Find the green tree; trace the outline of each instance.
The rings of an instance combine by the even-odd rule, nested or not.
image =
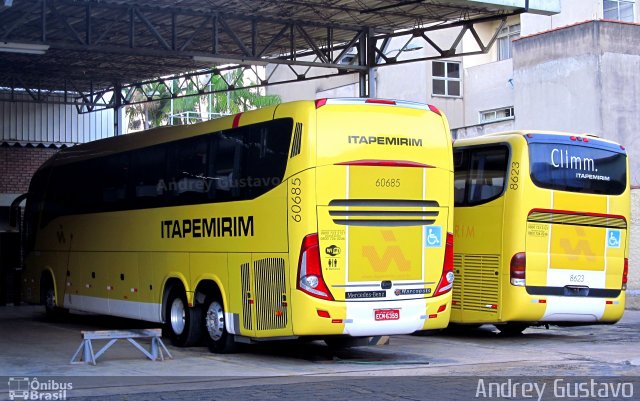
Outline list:
[[[241,88],[245,86],[251,86],[255,83],[244,76],[245,68],[235,68],[223,74],[213,76],[210,83],[204,87],[206,91],[215,92],[211,94],[197,94],[202,93],[193,81],[185,81],[173,80],[171,90],[164,84],[149,84],[143,85],[135,91],[132,97],[132,102],[140,102],[127,107],[126,112],[129,119],[129,128],[134,130],[141,129],[147,129],[163,125],[183,124],[195,122],[192,118],[184,117],[185,112],[193,112],[199,115],[205,114],[212,115],[228,115],[277,104],[281,101],[278,95],[262,95],[259,88]],[[162,99],[149,102],[143,102],[149,96]],[[172,100],[170,94],[176,92],[179,97]],[[240,87],[239,89],[227,90],[232,87]],[[180,117],[171,117],[177,115],[184,114]]]
[[[242,88],[226,92],[215,92],[213,100],[211,113],[234,114],[254,109],[278,104],[282,101],[278,95],[261,95],[258,88],[254,88],[248,89]],[[214,76],[211,83],[211,87],[212,91],[223,91],[229,87],[229,85],[240,86],[245,78],[243,77],[244,69],[238,68],[226,73],[224,77],[220,76]],[[250,81],[248,86],[254,85],[254,81]]]

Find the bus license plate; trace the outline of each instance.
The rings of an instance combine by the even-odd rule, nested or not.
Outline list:
[[[376,309],[378,310],[374,310],[374,317],[375,321],[376,321],[399,320],[400,316],[400,310],[398,309]]]

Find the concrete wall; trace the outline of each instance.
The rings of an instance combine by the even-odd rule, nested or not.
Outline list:
[[[627,303],[628,309],[640,309],[640,189],[634,189],[631,194],[631,214],[630,239],[629,243],[630,247],[629,258],[629,273],[628,280]]]
[[[514,106],[514,92],[512,59],[509,59],[480,65],[464,69],[464,125],[467,126],[481,123],[480,122],[479,112],[504,107],[509,107]],[[515,112],[517,116],[517,110]]]
[[[602,114],[603,126],[603,132],[606,137],[621,143],[627,148],[629,155],[632,185],[640,185],[640,49],[640,40],[621,40],[621,38],[640,38],[640,25],[603,22],[599,24],[600,44],[601,48],[599,78],[602,90],[602,96],[600,100],[600,110]]]
[[[598,21],[593,21],[518,40],[514,43],[515,125],[516,129],[542,129],[575,132],[588,132],[622,143],[627,149],[629,155],[632,185],[640,185],[640,141],[637,134],[640,130],[640,119],[636,118],[640,113],[640,81],[637,76],[640,69],[640,41],[623,40],[640,36],[640,25]]]

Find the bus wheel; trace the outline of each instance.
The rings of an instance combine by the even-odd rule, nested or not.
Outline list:
[[[506,336],[514,336],[521,335],[524,330],[529,326],[525,324],[513,323],[509,323],[502,325],[496,325],[496,327],[499,331],[501,335]]]
[[[220,354],[236,352],[236,344],[234,340],[234,336],[228,332],[225,323],[224,309],[221,301],[215,297],[208,297],[205,301],[205,310],[204,317],[205,335],[208,346],[211,352]]]
[[[47,276],[43,277],[41,284],[41,301],[45,307],[45,313],[48,319],[55,320],[59,319],[66,312],[68,312],[68,310],[58,307],[56,302],[55,291],[53,280],[48,274]]]
[[[201,320],[202,310],[200,306],[188,307],[185,293],[178,286],[171,289],[167,300],[166,311],[166,329],[173,345],[184,347],[196,344],[201,338],[202,331]]]

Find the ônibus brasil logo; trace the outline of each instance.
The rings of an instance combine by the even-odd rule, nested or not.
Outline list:
[[[20,377],[10,377],[8,382],[9,396],[9,400],[66,400],[68,395],[67,392],[73,388],[72,382],[62,382],[52,379],[41,382],[38,378]]]

